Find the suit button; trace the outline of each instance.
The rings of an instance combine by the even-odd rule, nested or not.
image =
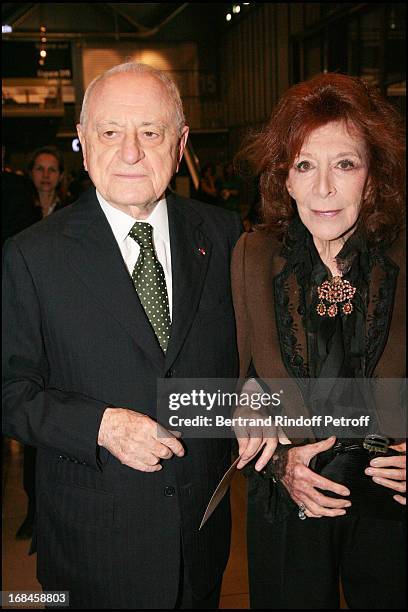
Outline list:
[[[175,488],[172,486],[166,486],[164,489],[164,494],[167,498],[168,497],[174,496],[175,492]]]
[[[165,378],[171,378],[173,377],[175,372],[173,372],[175,371],[170,369],[170,370],[167,371],[165,375]]]

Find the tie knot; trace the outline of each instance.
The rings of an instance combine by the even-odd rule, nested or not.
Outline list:
[[[130,231],[129,234],[140,246],[142,248],[153,248],[153,242],[152,238],[153,232],[153,227],[149,223],[143,222],[135,222]]]

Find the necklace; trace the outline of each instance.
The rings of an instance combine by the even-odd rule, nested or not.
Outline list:
[[[335,317],[338,312],[338,304],[345,302],[342,307],[342,311],[345,315],[349,315],[353,311],[353,307],[351,300],[356,292],[356,288],[352,286],[348,280],[343,280],[341,276],[335,276],[330,280],[326,280],[317,288],[318,296],[320,301],[316,308],[317,313],[321,316],[325,316],[326,314],[330,317]],[[326,306],[322,300],[326,300],[330,305]]]

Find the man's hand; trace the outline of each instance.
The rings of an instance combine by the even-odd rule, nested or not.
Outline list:
[[[406,454],[382,457],[377,457],[370,462],[370,467],[366,468],[365,473],[372,477],[374,482],[380,485],[394,490],[400,493],[406,493]],[[396,445],[390,446],[390,448],[401,452],[406,452],[406,442]],[[403,495],[393,495],[393,499],[402,505],[406,505],[406,497]]]
[[[345,508],[350,507],[351,501],[344,499],[337,499],[325,496],[315,489],[326,490],[344,496],[350,495],[350,491],[344,486],[319,475],[308,468],[311,459],[319,453],[329,449],[334,445],[336,438],[332,437],[316,443],[291,448],[287,451],[288,457],[285,474],[281,481],[296,504],[305,506],[305,514],[309,517],[315,518],[340,516],[346,513]]]
[[[99,430],[98,444],[104,447],[123,464],[135,469],[146,472],[154,472],[162,469],[160,459],[169,459],[175,454],[180,457],[184,455],[183,445],[178,441],[176,436],[168,431],[148,416],[125,408],[107,408],[104,413]]]

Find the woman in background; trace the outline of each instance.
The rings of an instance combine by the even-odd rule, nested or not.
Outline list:
[[[403,351],[405,310],[404,244],[401,236],[404,214],[403,131],[399,115],[385,99],[359,79],[339,74],[323,74],[291,88],[283,95],[265,129],[251,141],[243,153],[259,176],[264,226],[242,236],[235,247],[232,266],[233,286],[242,377],[253,375],[263,380],[290,377],[300,383],[315,378],[335,381],[366,378],[403,379],[406,375]],[[257,456],[265,441],[240,439],[241,467],[248,463],[249,482],[248,513],[248,551],[251,608],[262,609],[338,609],[340,576],[348,607],[356,609],[397,609],[405,607],[404,517],[406,468],[404,440],[383,440],[385,453],[376,453],[367,438],[339,438],[311,434],[308,438],[278,445],[269,463],[266,448]],[[351,474],[353,485],[344,477]],[[348,466],[345,474],[338,466]]]
[[[62,154],[57,148],[50,146],[46,146],[38,149],[33,153],[28,166],[28,172],[34,188],[34,202],[35,206],[39,207],[41,212],[42,219],[63,206],[62,188],[62,184],[64,173],[64,160]]]

